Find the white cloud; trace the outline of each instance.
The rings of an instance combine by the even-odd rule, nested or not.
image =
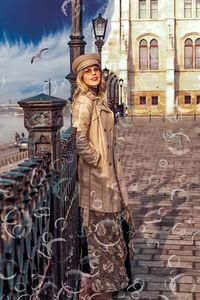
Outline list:
[[[51,35],[42,39],[38,46],[30,45],[26,46],[22,43],[11,45],[7,43],[0,46],[0,67],[1,71],[0,80],[0,102],[5,103],[10,100],[15,102],[23,98],[29,97],[42,92],[48,92],[47,84],[43,82],[51,77],[52,85],[52,94],[59,97],[67,98],[69,95],[69,84],[65,77],[69,71],[69,48],[67,44],[67,37],[70,34],[65,31],[52,35]],[[48,50],[42,53],[42,58],[33,60],[35,61],[31,65],[31,57],[40,51],[43,47],[48,47]]]
[[[34,46],[33,44],[26,45],[21,42],[14,45],[8,42],[0,45],[0,103],[6,103],[10,100],[13,104],[18,101],[35,95],[43,92],[48,94],[48,83],[43,82],[51,77],[52,89],[52,95],[66,99],[70,96],[70,83],[64,78],[70,71],[70,56],[68,43],[70,34],[70,29],[51,35],[42,39],[38,46]],[[85,52],[95,51],[92,26],[92,20],[84,29],[85,40],[87,43]],[[48,47],[49,49],[42,53],[42,58],[33,60],[35,61],[31,65],[31,57],[40,51],[40,49]],[[106,18],[109,14],[110,6],[109,4],[104,15]]]

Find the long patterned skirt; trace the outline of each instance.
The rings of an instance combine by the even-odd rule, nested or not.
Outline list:
[[[135,230],[133,221],[127,208],[121,212],[115,213],[106,213],[90,211],[89,224],[88,228],[84,228],[84,236],[82,239],[82,272],[90,274],[92,289],[95,292],[112,292],[121,290],[128,286],[130,282],[130,270],[128,275],[127,272],[127,260],[128,258],[129,270],[130,266],[129,259],[132,259],[134,255],[134,249],[133,238]]]

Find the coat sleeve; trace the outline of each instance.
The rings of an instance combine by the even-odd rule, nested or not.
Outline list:
[[[88,135],[89,129],[91,125],[91,122],[93,110],[93,100],[86,97],[82,98],[81,97],[77,103],[77,112],[75,116],[74,115],[72,119],[74,119],[73,126],[77,128],[76,138],[76,142],[77,152],[84,161],[88,164],[92,166],[98,167],[98,166],[101,156],[89,143]]]

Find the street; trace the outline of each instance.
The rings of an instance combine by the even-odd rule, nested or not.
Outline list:
[[[192,117],[184,117],[181,121],[170,117],[164,123],[161,118],[153,118],[151,122],[146,118],[124,119],[118,129],[118,142],[122,155],[122,160],[126,177],[130,199],[130,204],[136,225],[135,244],[136,255],[132,265],[132,272],[135,280],[142,284],[141,290],[131,293],[121,293],[118,299],[162,299],[169,300],[173,299],[190,300],[200,299],[200,233],[199,229],[200,223],[200,174],[199,170],[200,162],[200,132],[199,119],[193,121]]]

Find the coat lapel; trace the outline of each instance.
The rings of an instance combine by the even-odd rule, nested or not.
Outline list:
[[[103,110],[109,113],[113,113],[112,112],[108,106],[107,106],[105,102],[99,101],[96,102],[97,108],[97,109],[100,113],[102,109]]]

